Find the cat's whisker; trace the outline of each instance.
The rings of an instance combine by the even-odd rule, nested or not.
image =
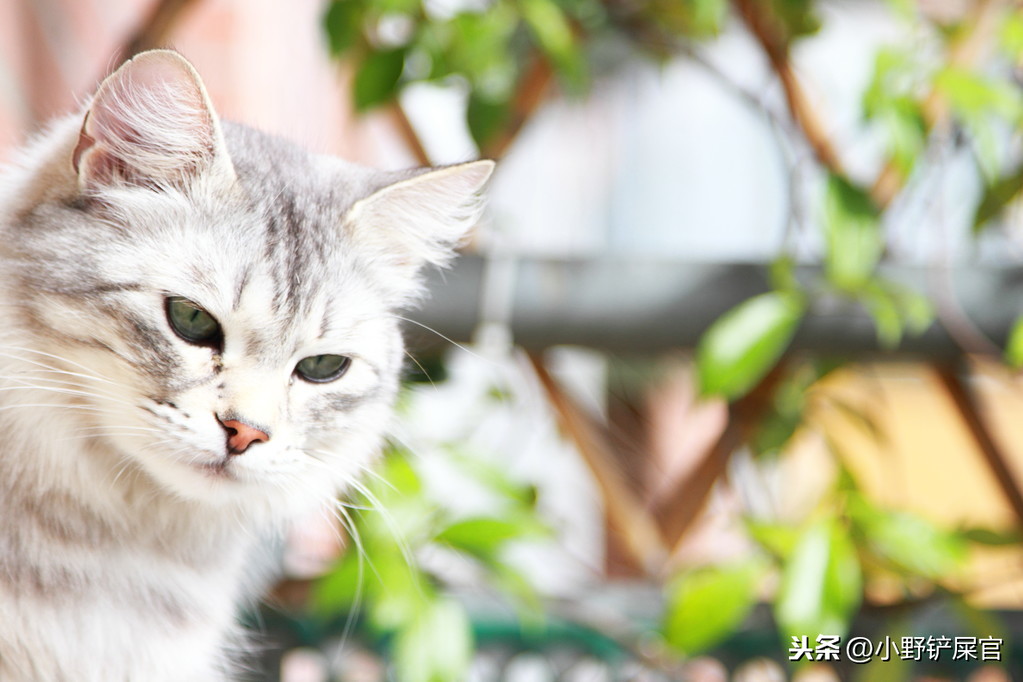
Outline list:
[[[127,405],[131,404],[111,392],[100,392],[96,389],[91,389],[87,390],[63,380],[38,377],[32,377],[30,382],[28,378],[22,377],[0,377],[0,379],[5,379],[9,382],[17,382],[18,386],[26,388],[36,388],[40,390],[58,389],[62,389],[82,391],[85,396],[94,398],[101,401],[107,401],[120,404]],[[42,385],[34,382],[39,382],[41,381],[49,382],[54,385]]]
[[[11,409],[28,408],[51,408],[60,410],[81,411],[95,413],[109,413],[109,411],[104,409],[88,405],[65,404],[49,403],[16,403],[14,404],[4,405],[0,406],[0,412],[6,411]]]
[[[433,379],[429,374],[426,369],[418,360],[413,354],[406,349],[404,351],[404,355],[410,359],[419,369],[428,380],[432,388],[436,389],[436,385]]]
[[[356,548],[356,587],[350,610],[340,637],[340,645],[338,656],[350,637],[362,605],[364,594],[365,567],[368,562],[379,581],[380,575],[373,566],[368,554],[365,550],[357,526],[346,509],[342,507],[328,508],[331,514],[347,532]]]
[[[118,429],[162,434],[166,431],[156,428],[143,426],[121,425],[116,427]],[[88,427],[83,427],[77,430],[79,432],[88,432],[92,431],[99,432],[107,427],[101,426],[90,426]]]
[[[113,438],[126,438],[137,437],[141,435],[137,432],[128,430],[132,427],[116,427],[109,430],[87,432],[86,430],[78,430],[59,440],[62,442],[75,442],[92,439]]]
[[[437,330],[425,324],[418,321],[392,312],[389,316],[407,323],[415,325],[434,334],[443,340],[451,344],[455,347],[471,356],[488,364],[494,365],[498,364],[491,359],[481,355],[467,346],[455,341]]]
[[[388,173],[308,156],[273,138],[219,119],[194,68],[174,51],[138,54],[109,77],[76,114],[55,125],[9,169],[0,170],[0,305],[6,314],[0,339],[0,517],[17,539],[2,557],[0,613],[14,613],[14,623],[0,627],[0,677],[20,679],[236,679],[238,670],[228,651],[239,604],[257,596],[258,579],[246,580],[255,553],[299,513],[346,488],[352,500],[336,500],[322,513],[333,517],[332,531],[349,545],[346,569],[359,577],[342,639],[346,641],[364,604],[368,572],[383,580],[369,553],[377,541],[412,570],[414,548],[404,536],[381,477],[366,465],[386,425],[404,359],[399,320],[437,331],[389,311],[407,309],[423,290],[416,272],[428,264],[442,266],[454,255],[452,245],[475,224],[492,162],[481,161],[412,173]],[[333,442],[346,454],[342,462],[326,450],[307,452],[299,444]],[[78,638],[81,623],[101,638]],[[58,607],[66,618],[48,617]]]
[[[46,357],[75,366],[84,371],[85,373],[76,373],[46,365],[39,365],[55,371],[63,372],[84,378],[88,378],[112,384],[116,386],[117,384],[111,380],[100,377],[93,374],[94,369],[72,360],[50,353],[36,349],[17,346],[4,345],[3,351],[16,351],[32,353]],[[0,356],[31,362],[33,361],[4,352],[0,352]]]
[[[397,488],[371,466],[357,461],[346,461],[346,465],[354,465],[357,471],[371,477],[391,490],[397,493]],[[308,451],[309,455],[319,454],[329,459],[337,456],[336,453],[321,449],[313,449]],[[327,463],[318,459],[314,459],[315,462],[322,465],[329,470],[331,469]]]
[[[359,481],[352,479],[348,484],[367,500],[380,516],[400,551],[410,570],[415,563],[414,556],[406,538],[398,526],[393,516],[370,489]]]
[[[27,368],[19,368],[15,374],[7,376],[11,378],[30,377],[35,380],[55,382],[59,381],[76,386],[81,385],[63,377],[69,377],[73,379],[83,379],[93,382],[97,382],[101,385],[90,384],[91,389],[111,395],[119,395],[117,392],[120,388],[116,383],[99,376],[92,376],[77,372],[73,372],[49,366],[35,361],[25,359],[25,363],[31,366]],[[53,378],[39,375],[54,375],[61,378]]]
[[[26,385],[9,386],[0,386],[0,392],[19,390],[35,390],[82,397],[86,397],[101,400],[106,400],[125,405],[132,406],[130,402],[82,390],[53,386],[47,386],[35,384],[24,384]]]
[[[130,458],[126,457],[122,457],[122,465],[115,476],[111,483],[111,488],[115,487],[122,474],[131,467],[134,463]]]

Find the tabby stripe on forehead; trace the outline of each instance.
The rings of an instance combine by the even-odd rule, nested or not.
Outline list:
[[[59,284],[40,278],[32,278],[29,285],[34,292],[43,291],[49,294],[63,297],[76,299],[94,297],[101,297],[108,294],[128,293],[146,290],[143,284],[135,282],[120,283],[98,282],[93,284],[80,282],[70,285]]]
[[[252,272],[252,265],[247,265],[241,274],[236,285],[232,306],[232,310],[238,311],[243,293],[251,278]]]
[[[276,305],[280,305],[280,297],[286,295],[290,311],[295,312],[297,290],[301,281],[299,271],[304,264],[302,258],[301,230],[294,197],[287,191],[280,193],[269,225],[271,241],[268,245],[268,257],[279,267],[275,269],[277,289],[275,293]]]
[[[298,315],[302,298],[300,289],[303,282],[303,278],[308,272],[310,248],[303,225],[293,197],[284,204],[286,209],[285,224],[287,230],[290,249],[288,254],[289,276],[290,308],[292,315]]]

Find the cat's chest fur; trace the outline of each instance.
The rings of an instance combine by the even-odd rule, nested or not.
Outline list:
[[[0,681],[230,680],[245,639],[236,624],[238,610],[256,599],[274,561],[267,543],[301,515],[328,504],[370,466],[390,416],[404,356],[397,319],[421,292],[417,272],[425,263],[443,264],[480,213],[479,193],[493,166],[485,161],[427,171],[382,172],[311,154],[241,126],[219,123],[196,71],[175,52],[157,51],[140,55],[109,77],[83,112],[55,124],[0,177],[0,450]]]
[[[182,501],[155,500],[136,481],[124,486],[112,483],[103,466],[92,467],[98,445],[76,446],[69,429],[61,428],[59,409],[35,408],[57,420],[47,431],[30,434],[9,431],[0,462],[0,515],[6,522],[0,539],[0,680],[94,680],[226,680],[245,641],[234,624],[237,608],[255,598],[260,565],[268,556],[258,548],[251,526],[236,518],[218,518]],[[32,460],[68,461],[69,471],[41,475],[22,463]],[[83,496],[71,481],[84,481],[93,494]],[[143,475],[140,471],[123,471],[121,478]],[[18,403],[0,399],[0,410]]]

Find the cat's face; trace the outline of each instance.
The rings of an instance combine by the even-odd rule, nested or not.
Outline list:
[[[134,59],[102,84],[67,160],[76,178],[77,196],[46,202],[27,212],[7,249],[17,268],[24,324],[34,334],[36,358],[67,373],[57,378],[73,384],[76,420],[97,451],[114,450],[127,471],[141,472],[165,490],[186,498],[231,503],[252,499],[305,501],[325,498],[355,479],[367,463],[388,420],[404,355],[395,313],[418,293],[417,271],[424,262],[442,262],[478,212],[478,192],[492,169],[488,161],[425,173],[383,174],[307,153],[241,126],[219,125],[195,72],[175,53],[153,52]]]

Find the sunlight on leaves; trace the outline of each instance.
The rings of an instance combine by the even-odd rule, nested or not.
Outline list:
[[[357,110],[364,111],[382,104],[394,98],[397,94],[399,81],[404,68],[406,51],[403,47],[391,50],[371,53],[362,63],[356,73],[354,84],[354,103]]]
[[[873,274],[883,251],[884,243],[880,228],[878,211],[867,193],[839,176],[831,175],[828,181],[825,204],[826,270],[829,282],[841,291],[854,292],[861,290]]]
[[[393,644],[398,677],[403,682],[450,682],[454,680],[464,679],[471,659],[473,645],[470,624],[464,609],[452,601],[440,599],[429,603],[413,618],[411,626],[401,629]]]
[[[860,603],[862,592],[862,572],[855,548],[845,528],[835,518],[823,518],[811,524],[804,529],[783,571],[782,583],[775,605],[775,615],[786,636],[826,634],[844,634]]]
[[[882,509],[872,504],[860,495],[853,495],[846,506],[857,531],[862,533],[870,550],[879,557],[907,573],[935,580],[953,573],[962,568],[966,557],[967,548],[963,538],[956,533],[944,530],[923,518],[908,512]]]
[[[765,570],[764,563],[756,558],[733,565],[708,567],[681,574],[668,589],[668,603],[665,617],[664,636],[670,646],[688,655],[700,653],[722,640],[739,626],[756,603],[758,583]]]
[[[1023,368],[1023,315],[1015,320],[1010,330],[1004,353],[1005,361],[1013,368]]]
[[[805,312],[804,298],[797,293],[775,291],[760,295],[743,302],[722,316],[704,333],[697,350],[697,365],[701,395],[720,395],[733,399],[745,393],[770,370],[788,346]]]

